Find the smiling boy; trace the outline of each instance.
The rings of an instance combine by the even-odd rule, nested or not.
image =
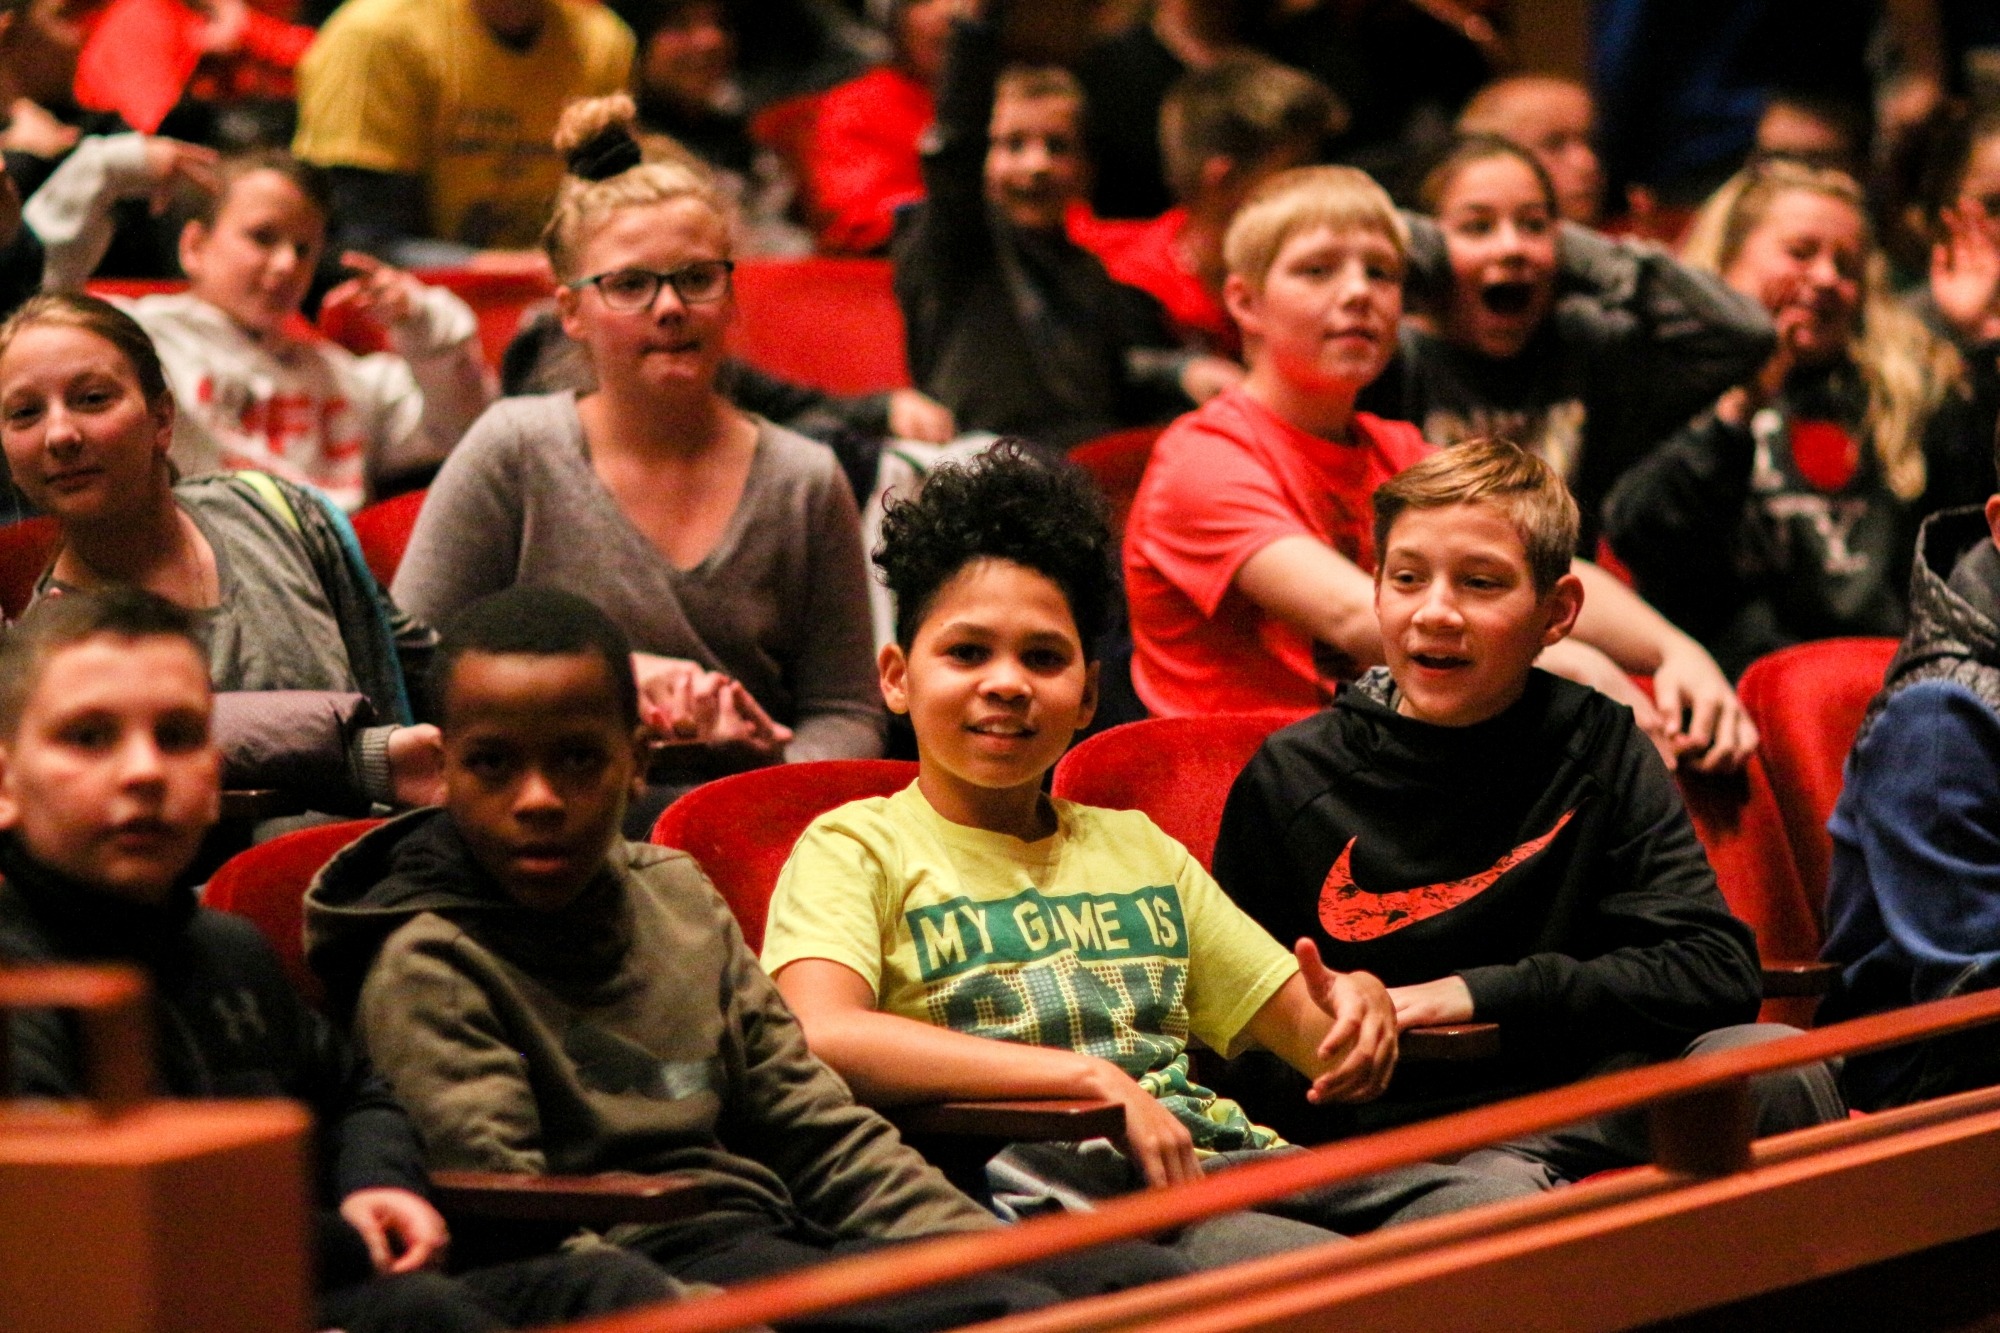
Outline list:
[[[320,1326],[338,1324],[354,1333],[462,1333],[573,1318],[666,1299],[673,1288],[656,1272],[616,1252],[547,1258],[468,1272],[455,1282],[438,1273],[449,1239],[444,1221],[422,1195],[427,1185],[411,1124],[367,1066],[292,990],[268,944],[249,922],[201,908],[181,879],[219,809],[222,757],[208,734],[213,701],[189,614],[142,591],[119,588],[41,603],[0,643],[0,963],[119,962],[144,968],[153,986],[160,1084],[173,1097],[292,1097],[314,1111],[319,1207],[315,1219]],[[56,1014],[36,1011],[12,1017],[11,1095],[73,1099],[83,1094],[73,1029]]]
[[[1377,557],[1366,504],[1377,485],[1432,451],[1415,426],[1356,409],[1361,393],[1381,376],[1396,350],[1411,233],[1384,190],[1353,167],[1309,167],[1283,172],[1253,191],[1224,236],[1225,300],[1243,335],[1248,377],[1169,427],[1157,443],[1133,504],[1124,539],[1124,565],[1134,639],[1133,685],[1156,716],[1319,707],[1337,683],[1384,659],[1370,578]],[[1702,766],[1738,764],[1754,745],[1754,728],[1726,728],[1735,744],[1722,744],[1720,719],[1736,720],[1740,707],[1712,658],[1625,587],[1584,560],[1572,567],[1591,594],[1574,637],[1550,644],[1543,665],[1625,701],[1647,721],[1664,755],[1699,752]],[[1666,708],[1657,713],[1624,673],[1651,674]]]
[[[639,772],[643,740],[625,636],[595,607],[570,593],[523,586],[476,601],[447,624],[432,679],[445,739],[447,806],[402,818],[366,836],[323,870],[307,897],[308,953],[338,1003],[352,1003],[359,1036],[415,1120],[433,1166],[518,1173],[689,1172],[707,1187],[708,1208],[681,1221],[613,1230],[610,1237],[683,1279],[729,1285],[899,1239],[992,1227],[996,1220],[948,1184],[808,1053],[795,1021],[743,942],[728,908],[685,852],[623,841],[619,825]],[[1172,1257],[1124,1246],[1124,1266],[1085,1273],[1002,1274],[842,1314],[841,1328],[924,1329],[983,1319],[1178,1271]]]
[[[1429,456],[1374,492],[1375,600],[1386,663],[1340,691],[1332,707],[1270,738],[1231,790],[1216,850],[1215,873],[1232,897],[1270,931],[1314,940],[1333,967],[1366,968],[1386,981],[1399,1028],[1472,1021],[1498,1022],[1506,1048],[1496,1061],[1412,1069],[1378,1105],[1333,1114],[1276,1106],[1286,1130],[1313,1141],[1388,1125],[1656,1059],[1773,1039],[1792,1030],[1753,1023],[1760,992],[1751,931],[1729,914],[1675,787],[1628,710],[1594,691],[1535,669],[1538,656],[1574,629],[1585,591],[1570,568],[1578,514],[1573,499],[1547,464],[1511,444],[1478,440]],[[1484,1150],[1462,1163],[1546,1186],[1646,1158],[1643,1125],[1628,1116]],[[1805,1126],[1843,1113],[1827,1070],[1816,1066],[1755,1081],[1761,1134]]]
[[[797,844],[772,897],[763,957],[819,1053],[873,1104],[964,1098],[1105,1098],[1125,1108],[1124,1156],[1063,1145],[1016,1145],[988,1173],[1008,1193],[1072,1199],[1194,1179],[1209,1165],[1281,1146],[1274,1134],[1192,1079],[1186,1046],[1190,1032],[1221,1052],[1259,1044],[1303,1073],[1320,1103],[1376,1097],[1395,1070],[1392,1011],[1375,977],[1328,972],[1309,943],[1295,956],[1226,900],[1199,864],[1141,813],[1087,807],[1045,797],[1041,782],[1096,707],[1098,665],[1090,656],[1109,598],[1108,533],[1087,479],[1002,445],[967,467],[936,470],[917,499],[889,511],[879,561],[897,598],[897,637],[878,658],[884,697],[915,729],[921,767],[915,784],[894,796],[853,802],[816,820]],[[1505,1196],[1467,1173],[1421,1166],[1274,1206],[1282,1218],[1229,1219],[1186,1242],[1199,1263],[1328,1240],[1326,1229],[1365,1229]]]

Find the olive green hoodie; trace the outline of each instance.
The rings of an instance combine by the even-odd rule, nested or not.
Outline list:
[[[708,1245],[747,1231],[805,1222],[841,1238],[901,1238],[999,1225],[900,1140],[886,1120],[855,1103],[843,1081],[809,1053],[799,1026],[747,947],[729,910],[693,860],[680,851],[617,841],[603,871],[569,907],[548,914],[517,905],[481,870],[445,812],[423,810],[392,821],[341,852],[316,878],[306,897],[306,945],[339,1007],[352,1006],[358,1039],[417,1123],[432,1168],[575,1174],[615,1171],[690,1173],[708,1186],[710,1210],[687,1221],[618,1230],[611,1239],[657,1255]]]

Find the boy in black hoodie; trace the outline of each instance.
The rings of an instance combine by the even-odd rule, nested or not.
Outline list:
[[[359,1057],[293,992],[269,946],[249,922],[200,908],[192,891],[178,882],[219,811],[221,758],[209,735],[211,700],[205,661],[187,612],[139,590],[125,588],[51,598],[33,610],[0,649],[0,964],[112,960],[141,966],[154,986],[162,1091],[177,1098],[290,1097],[314,1111],[321,1206],[316,1216],[320,1322],[358,1333],[460,1333],[563,1320],[664,1300],[674,1289],[656,1270],[616,1251],[541,1259],[447,1278],[435,1271],[449,1242],[444,1221],[423,1197],[426,1179],[411,1123]],[[82,1095],[73,1029],[45,1010],[12,1018],[12,1095],[60,1098]]]
[[[1376,602],[1387,664],[1341,690],[1332,707],[1272,737],[1235,784],[1214,858],[1217,878],[1239,903],[1279,938],[1314,938],[1331,968],[1372,972],[1388,985],[1400,1028],[1480,1020],[1500,1023],[1505,1051],[1495,1062],[1402,1069],[1381,1102],[1356,1108],[1310,1108],[1295,1098],[1276,1098],[1286,1134],[1314,1141],[1427,1116],[1652,1060],[1771,1039],[1791,1030],[1752,1023],[1760,997],[1752,931],[1729,914],[1672,780],[1628,710],[1596,692],[1533,669],[1536,655],[1571,632],[1584,592],[1568,569],[1578,521],[1574,500],[1546,464],[1509,443],[1472,441],[1418,462],[1375,492]],[[1544,1187],[1647,1158],[1642,1118],[1625,1115],[1481,1151],[1463,1164],[1525,1177]],[[1816,1065],[1756,1081],[1760,1134],[1805,1126],[1844,1113],[1828,1071]]]

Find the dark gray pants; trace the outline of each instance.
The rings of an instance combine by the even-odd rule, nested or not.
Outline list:
[[[319,1306],[319,1325],[356,1333],[477,1333],[554,1324],[664,1301],[677,1294],[679,1288],[653,1265],[640,1257],[608,1246],[474,1269],[453,1278],[433,1271],[380,1277],[322,1294]]]
[[[1603,1171],[1646,1163],[1652,1159],[1645,1112],[1620,1113],[1477,1150],[1459,1160],[1459,1166],[1545,1190]],[[1754,1134],[1762,1137],[1844,1118],[1848,1114],[1832,1069],[1821,1062],[1755,1078],[1750,1085],[1756,1113]],[[1746,1024],[1717,1029],[1700,1036],[1684,1050],[1682,1057],[1738,1048],[1799,1034],[1797,1029],[1777,1024]]]

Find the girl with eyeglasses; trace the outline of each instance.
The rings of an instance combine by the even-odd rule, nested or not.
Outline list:
[[[874,756],[880,752],[882,715],[874,681],[866,581],[855,501],[831,450],[732,407],[716,388],[734,307],[729,208],[700,167],[688,161],[642,161],[630,98],[618,95],[570,106],[555,138],[570,167],[544,235],[563,329],[589,355],[595,389],[502,400],[475,424],[433,484],[394,585],[399,602],[433,622],[485,594],[519,583],[559,586],[593,599],[633,638],[644,720],[666,742],[653,769],[654,799],[634,803],[630,826],[637,830],[672,792],[718,774],[781,761]]]

